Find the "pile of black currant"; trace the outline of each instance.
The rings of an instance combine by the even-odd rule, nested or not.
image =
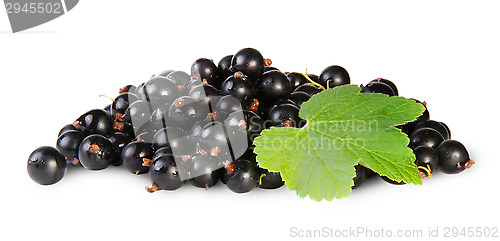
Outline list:
[[[350,83],[349,73],[343,68],[336,65],[325,68],[319,76],[294,72],[282,72],[271,65],[271,60],[263,58],[260,52],[251,48],[246,48],[222,58],[217,65],[211,59],[201,58],[195,61],[191,67],[191,75],[181,71],[168,70],[152,76],[149,80],[137,86],[129,85],[122,88],[111,104],[102,109],[90,110],[60,130],[55,148],[47,146],[37,148],[28,158],[28,173],[35,182],[44,185],[54,184],[64,177],[68,164],[83,167],[90,170],[100,170],[112,165],[123,166],[135,175],[149,173],[153,186],[145,188],[149,192],[178,189],[188,181],[194,186],[207,189],[217,184],[219,180],[235,193],[246,193],[257,187],[268,189],[280,188],[284,183],[279,173],[269,171],[260,167],[253,152],[253,140],[264,129],[271,127],[302,127],[305,123],[298,115],[301,104],[322,90]],[[450,131],[444,123],[430,120],[427,109],[417,120],[399,127],[411,137],[410,145],[416,156],[416,162],[423,177],[431,177],[437,166],[445,173],[457,173],[473,165],[464,146],[456,141],[450,140]],[[377,79],[362,87],[362,93],[383,93],[391,96],[398,95],[397,87],[389,80]],[[358,164],[356,168],[355,188],[373,173]]]

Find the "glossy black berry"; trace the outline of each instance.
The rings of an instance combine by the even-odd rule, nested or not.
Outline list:
[[[410,144],[409,144],[411,148],[416,148],[420,146],[428,146],[426,147],[434,148],[438,146],[444,139],[442,135],[437,131],[431,128],[422,128],[415,130],[410,136]]]
[[[232,191],[236,193],[245,193],[250,191],[256,187],[259,181],[260,173],[256,165],[250,161],[242,159],[238,159],[232,163],[228,163],[225,167],[224,176],[226,186]]]
[[[362,185],[365,182],[366,178],[367,170],[364,166],[358,164],[358,165],[355,166],[356,174],[357,175],[353,178],[354,184],[352,188],[353,189],[355,189]]]
[[[166,147],[162,147],[156,150],[153,156],[153,160],[163,155],[172,155],[172,151],[170,147],[168,146],[164,146]]]
[[[260,173],[257,187],[264,189],[276,189],[284,185],[284,182],[279,172],[269,172],[267,169],[259,168]]]
[[[234,74],[235,73],[231,71],[230,66],[231,68],[231,63],[233,56],[234,55],[227,55],[220,60],[218,64],[219,77],[220,81],[221,82],[228,78],[230,76]]]
[[[139,141],[135,141],[126,145],[123,149],[121,155],[123,161],[123,165],[132,173],[137,175],[147,173],[149,170],[149,166],[152,161],[152,159],[154,152],[152,146],[144,142]]]
[[[169,109],[168,116],[168,122],[170,122],[172,126],[185,130],[189,129],[195,122],[201,120],[205,118],[209,112],[209,106],[203,106],[201,102],[192,97],[188,96],[184,96],[176,99],[171,105]]]
[[[232,113],[238,111],[242,111],[244,108],[239,100],[234,97],[228,95],[221,98],[217,103],[215,109],[215,119],[218,120],[223,121]]]
[[[223,169],[211,170],[212,162],[215,160],[210,160],[209,156],[198,155],[191,158],[190,162],[192,162],[190,168],[194,173],[201,174],[188,180],[193,186],[207,189],[216,185],[220,178],[223,173]]]
[[[203,152],[202,155],[207,155],[213,157],[225,156],[230,154],[228,139],[223,123],[219,122],[211,122],[202,128],[199,135],[199,145]]]
[[[280,99],[287,99],[292,91],[292,86],[289,80],[286,75],[280,72],[276,71],[271,71],[263,74],[258,81],[256,85],[258,98],[262,101],[267,103],[271,103],[276,101]]]
[[[451,131],[447,125],[446,123],[442,122],[439,123],[442,124],[445,128],[447,131],[448,135],[448,139],[452,138],[451,137]]]
[[[268,115],[269,124],[272,126],[289,127],[300,127],[302,123],[302,121],[299,116],[299,109],[297,106],[289,104],[282,104],[271,110]]]
[[[114,151],[113,159],[110,163],[114,166],[119,166],[123,164],[123,161],[121,157],[121,152],[126,145],[130,142],[131,142],[131,138],[128,136],[120,132],[116,132],[109,136],[108,139],[111,143],[113,145]]]
[[[380,176],[382,179],[388,183],[395,185],[402,185],[407,184],[404,181],[398,182],[388,178],[389,177],[384,176]]]
[[[119,89],[119,94],[126,93],[135,93],[136,89],[136,86],[132,85],[127,85]]]
[[[191,75],[196,77],[200,76],[199,77],[202,81],[206,81],[209,84],[215,86],[220,86],[220,82],[218,76],[218,72],[219,72],[218,68],[213,61],[213,60],[205,58],[201,58],[199,59],[198,59],[192,64],[191,69]]]
[[[272,66],[265,66],[264,69],[263,73],[265,73],[271,71],[276,71],[280,72],[281,71],[277,68]]]
[[[149,108],[155,109],[163,105],[170,105],[176,98],[180,97],[182,93],[176,84],[166,77],[157,76],[152,78],[146,82],[143,89],[145,100],[149,101],[147,102],[148,106],[152,106]],[[184,87],[180,87],[181,89]]]
[[[318,83],[319,79],[319,76],[314,74],[307,74],[307,75],[309,78],[310,79],[315,82]]]
[[[292,87],[292,91],[296,89],[299,86],[304,84],[309,83],[309,82],[306,77],[302,74],[297,72],[291,72],[286,75],[288,78],[290,82]]]
[[[191,89],[188,95],[194,98],[202,104],[202,106],[211,107],[209,108],[214,108],[218,100],[221,98],[219,90],[214,87],[214,86],[207,84],[203,84],[195,87]]]
[[[87,112],[78,118],[73,124],[76,128],[85,132],[87,131],[93,134],[98,134],[106,136],[112,133],[113,129],[113,120],[111,116],[107,112],[102,109],[94,109]]]
[[[64,156],[68,163],[72,163],[74,165],[80,165],[78,157],[78,149],[80,144],[83,140],[85,138],[80,131],[72,130],[71,131],[67,131],[60,135],[57,140],[56,147]]]
[[[177,90],[178,90],[180,94],[185,94],[187,86],[189,85],[191,81],[191,77],[190,75],[183,71],[174,71],[169,74],[165,77],[177,86]]]
[[[133,125],[134,129],[136,129],[142,126],[147,123],[150,119],[152,114],[152,110],[147,101],[143,100],[139,100],[134,102],[130,104],[125,113],[125,121]]]
[[[328,67],[323,70],[319,77],[319,79],[317,83],[321,84],[324,88],[333,88],[337,86],[343,85],[350,84],[350,78],[348,72],[342,67],[337,65],[333,65]]]
[[[461,172],[466,169],[471,167],[475,162],[470,159],[469,154],[467,150],[463,144],[455,140],[445,140],[436,148],[436,152],[438,156],[439,160],[438,169],[444,173],[449,174],[456,174]]]
[[[31,153],[28,159],[27,164],[27,169],[28,173],[32,180],[42,185],[49,185],[54,184],[61,180],[65,174],[67,167],[67,163],[63,155],[56,149],[52,147],[47,146],[43,146],[36,149]]]
[[[297,87],[294,91],[295,92],[304,92],[311,96],[322,91],[321,89],[316,86],[312,84],[306,84],[308,83],[301,85]]]
[[[296,106],[300,108],[302,104],[310,99],[310,95],[304,92],[300,91],[296,92],[292,92],[289,98],[290,100],[294,102]]]
[[[394,96],[395,94],[392,88],[388,85],[382,82],[371,82],[364,86],[363,87],[361,91],[363,93],[380,93],[385,94],[389,96]]]
[[[260,52],[255,49],[251,48],[245,48],[240,50],[233,56],[231,64],[231,70],[236,73],[236,72],[240,71],[254,81],[258,79],[262,74],[264,70],[265,63],[263,58]]]
[[[419,170],[420,175],[422,178],[427,177],[432,177],[432,175],[436,169],[437,166],[439,161],[438,157],[434,150],[434,149],[431,148],[426,146],[422,146],[415,148],[413,151],[415,155],[416,158],[415,163],[417,166]]]
[[[224,122],[224,125],[229,136],[237,136],[240,134],[246,135],[249,141],[253,142],[254,138],[258,136],[264,127],[264,123],[262,119],[255,113],[246,109],[245,111],[234,112],[228,116]]]
[[[257,96],[257,91],[253,82],[248,79],[244,76],[238,75],[234,75],[229,77],[222,83],[221,88],[221,93],[225,95],[230,95],[238,99],[241,103],[249,104]]]
[[[92,134],[85,138],[81,143],[79,147],[78,158],[83,167],[90,170],[100,170],[104,169],[109,166],[114,156],[114,148],[111,142],[105,137],[101,135],[97,134]]]
[[[431,128],[437,131],[442,135],[445,140],[450,139],[450,135],[446,126],[441,122],[436,121],[432,120],[425,120],[427,121],[422,121],[418,123],[415,127],[415,130],[422,128]]]
[[[173,70],[168,69],[166,70],[165,70],[159,73],[158,76],[166,77],[173,72],[175,71]]]
[[[146,189],[149,192],[153,192],[159,190],[174,190],[178,189],[184,185],[185,181],[181,181],[174,157],[171,155],[162,155],[155,159],[151,164],[149,168],[149,173],[153,186],[148,188],[147,186]]]
[[[59,131],[58,136],[59,136],[68,131],[74,130],[78,130],[77,129],[73,124],[68,124],[66,125]]]
[[[122,93],[116,97],[111,105],[111,114],[113,118],[113,119],[117,119],[123,121],[125,120],[124,115],[127,109],[131,103],[133,103],[139,99],[135,94],[129,93]]]
[[[381,78],[377,78],[377,79],[370,81],[373,82],[381,82],[388,85],[389,86],[390,86],[395,96],[398,96],[399,95],[398,90],[396,86],[392,81],[385,79]]]

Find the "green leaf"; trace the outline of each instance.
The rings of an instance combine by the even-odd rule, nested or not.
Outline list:
[[[413,100],[406,99],[402,97],[390,97],[384,94],[360,93],[360,87],[353,85],[346,85],[325,90],[315,95],[308,101],[302,104],[299,115],[302,119],[307,120],[307,124],[302,128],[284,127],[273,127],[262,131],[261,136],[257,137],[254,142],[258,162],[261,167],[280,172],[288,189],[295,190],[300,197],[308,197],[317,201],[346,197],[350,194],[355,174],[355,165],[360,164],[378,173],[398,182],[402,180],[407,183],[421,184],[421,179],[417,167],[414,163],[415,158],[411,149],[407,147],[409,140],[407,136],[394,126],[400,125],[414,120],[424,112],[424,107]]]

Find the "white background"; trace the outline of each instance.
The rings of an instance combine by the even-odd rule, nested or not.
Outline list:
[[[283,240],[292,239],[290,229],[352,228],[422,230],[425,240],[429,228],[440,227],[439,236],[444,235],[444,227],[500,227],[498,185],[498,91],[500,55],[499,5],[492,1],[417,1],[410,3],[399,1],[356,1],[316,3],[312,1],[223,1],[88,1],[82,1],[69,13],[53,21],[27,31],[11,34],[6,13],[0,8],[0,78],[2,86],[1,124],[0,229],[3,238],[19,240],[189,240]],[[464,143],[477,164],[459,175],[437,174],[420,186],[410,185],[394,186],[377,179],[370,180],[345,199],[317,203],[308,198],[301,199],[285,188],[277,190],[256,190],[244,195],[234,194],[221,184],[207,191],[187,185],[174,192],[147,193],[143,187],[151,184],[147,175],[134,176],[123,168],[111,167],[101,172],[70,168],[62,181],[53,186],[41,186],[31,181],[26,171],[26,161],[32,150],[43,145],[54,145],[60,128],[91,108],[101,108],[110,103],[107,98],[99,98],[99,94],[116,95],[119,87],[129,84],[139,84],[166,68],[189,71],[193,61],[203,56],[216,61],[245,47],[254,47],[283,71],[306,71],[319,74],[324,67],[334,64],[342,65],[348,70],[353,84],[364,84],[377,77],[384,77],[396,83],[402,96],[426,100],[432,119],[446,122],[451,129],[452,137]]]

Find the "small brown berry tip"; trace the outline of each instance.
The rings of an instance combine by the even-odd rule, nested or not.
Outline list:
[[[89,147],[89,152],[93,154],[98,154],[102,151],[101,150],[100,146],[94,143],[95,144],[91,144]]]
[[[174,104],[176,108],[181,108],[184,104],[185,101],[179,98],[175,100]]]
[[[231,162],[226,162],[224,166],[224,167],[226,170],[228,175],[230,175],[234,173],[235,169],[235,164],[229,163]]]
[[[152,184],[152,186],[150,187],[146,186],[145,189],[146,191],[150,193],[154,193],[156,191],[160,190],[158,186],[156,184]]]
[[[151,166],[151,165],[154,160],[146,158],[143,158],[142,166]]]
[[[125,87],[119,89],[119,94],[126,93],[130,90],[129,89]]]
[[[287,121],[284,121],[282,125],[284,126],[282,127],[293,127],[293,121],[289,120],[285,120]]]
[[[265,66],[270,66],[272,64],[272,60],[268,58],[265,58],[264,61]]]

